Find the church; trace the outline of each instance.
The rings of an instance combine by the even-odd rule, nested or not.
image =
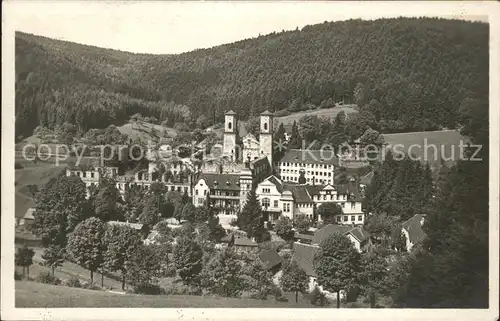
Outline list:
[[[238,120],[236,112],[230,110],[225,113],[222,153],[222,157],[217,160],[204,163],[200,173],[193,187],[193,205],[198,206],[203,206],[208,198],[212,206],[216,211],[222,225],[228,228],[230,221],[235,220],[245,205],[248,195],[254,186],[273,173],[273,114],[267,110],[260,115],[260,132],[258,141],[253,135],[249,134],[242,138],[238,136]]]

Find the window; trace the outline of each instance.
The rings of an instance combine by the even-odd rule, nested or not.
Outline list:
[[[351,216],[351,221],[355,222],[353,221],[355,221],[355,216]]]
[[[198,200],[198,204],[201,205],[204,203],[204,199],[203,198],[199,198]]]
[[[348,221],[348,216],[343,216],[343,221],[346,222]]]
[[[207,190],[204,190],[204,191],[203,195],[206,196],[207,192]]]
[[[266,208],[270,207],[270,199],[268,198],[263,198],[261,202],[262,206],[262,207]]]
[[[198,189],[195,190],[195,195],[198,195]]]
[[[86,172],[83,172],[83,177],[86,178]]]
[[[358,221],[362,221],[362,215],[359,215],[358,217]]]
[[[268,188],[263,188],[262,191],[264,193],[270,193],[270,189]]]
[[[278,200],[274,200],[274,207],[278,207],[279,206],[278,202],[279,204]]]
[[[325,194],[323,197],[323,200],[326,200],[327,198],[327,196]]]
[[[336,216],[336,221],[339,222],[341,221],[341,216]]]
[[[268,126],[267,122],[265,123],[264,124],[264,130],[267,131],[268,130]]]
[[[351,209],[355,208],[355,202],[351,202]]]
[[[228,122],[228,129],[231,130],[232,128],[232,123],[230,122]]]
[[[91,178],[94,178],[94,172],[91,172]]]

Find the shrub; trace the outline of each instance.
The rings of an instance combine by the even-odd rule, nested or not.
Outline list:
[[[164,273],[164,277],[174,277],[176,276],[176,272],[175,265],[172,263],[167,266]]]
[[[81,283],[81,287],[85,289],[92,290],[102,290],[102,288],[98,285],[94,283],[92,284],[90,284],[90,282],[87,282],[85,281]]]
[[[147,283],[143,283],[138,285],[134,287],[134,293],[139,294],[156,295],[165,294],[166,292],[165,290],[158,285],[154,284]]]
[[[288,298],[284,296],[284,295],[282,291],[279,287],[276,286],[272,291],[273,296],[274,296],[276,301],[281,302],[288,302]]]
[[[238,220],[236,219],[232,219],[229,224],[230,226],[234,227],[238,226]]]
[[[194,286],[189,286],[182,283],[175,283],[170,287],[162,290],[165,292],[162,294],[175,295],[195,295],[199,296],[203,294],[203,290],[201,288]]]
[[[49,272],[42,272],[37,276],[35,280],[38,282],[48,284],[58,285],[61,284],[61,280],[58,278],[54,276]]]
[[[80,288],[82,287],[82,283],[81,285],[79,278],[75,277],[71,277],[70,279],[66,280],[65,285],[69,287]]]
[[[15,169],[23,169],[24,168],[19,162],[15,162]]]
[[[311,304],[320,306],[324,306],[328,304],[328,300],[326,298],[325,294],[321,292],[317,286],[316,286],[310,294],[310,300]]]

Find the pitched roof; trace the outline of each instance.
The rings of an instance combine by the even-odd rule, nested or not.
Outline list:
[[[296,232],[294,235],[295,240],[296,239],[309,240],[309,241],[313,240],[313,238],[314,236],[309,234],[305,234]]]
[[[262,113],[259,115],[266,116],[273,116],[274,114],[267,110]]]
[[[273,175],[270,176],[263,181],[268,181],[275,185],[279,193],[283,193],[284,189],[284,186],[282,181],[275,176]]]
[[[339,163],[338,157],[335,155],[334,151],[326,150],[308,150],[292,149],[288,149],[285,153],[279,162],[304,163],[309,164],[313,164],[338,165]]]
[[[360,184],[367,185],[369,185],[374,176],[374,172],[373,171],[365,175],[360,178]]]
[[[307,186],[299,185],[288,185],[287,188],[291,191],[293,196],[296,203],[312,203],[313,201],[308,191]]]
[[[28,208],[24,215],[23,214],[23,219],[29,219],[34,220],[34,215],[33,215],[35,211],[35,208]]]
[[[343,235],[350,231],[354,227],[350,226],[333,224],[329,224],[315,232],[312,240],[314,244],[319,244],[324,240],[335,233],[338,233]]]
[[[199,179],[204,179],[209,188],[214,189],[229,190],[240,191],[239,180],[240,176],[235,174],[224,174],[206,173],[201,174]]]
[[[293,251],[292,260],[294,260],[300,268],[304,270],[308,276],[317,277],[313,264],[315,255],[319,249],[319,247],[314,245],[309,245],[295,242],[293,245]]]
[[[137,230],[141,230],[143,226],[143,224],[137,223],[133,223],[117,221],[108,221],[107,223],[111,225],[116,225],[127,226]]]
[[[406,230],[408,233],[409,241],[413,244],[415,244],[421,241],[425,236],[425,234],[422,228],[422,221],[425,217],[427,215],[423,214],[415,214],[415,215],[406,221],[402,223],[402,228]]]
[[[361,243],[367,240],[371,235],[368,231],[366,231],[363,227],[359,226],[360,227],[356,227],[348,231],[346,234],[350,234],[354,237]]]
[[[230,110],[226,112],[225,115],[237,115],[237,113],[232,110]]]
[[[264,265],[264,269],[268,270],[280,264],[283,260],[281,256],[273,249],[268,249],[270,250],[265,250],[260,252],[259,254],[259,258]]]

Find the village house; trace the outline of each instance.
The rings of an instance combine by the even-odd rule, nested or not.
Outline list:
[[[250,239],[246,236],[244,232],[238,231],[233,231],[221,239],[221,244],[228,244],[225,246],[233,248],[235,252],[240,253],[257,253],[259,249],[258,244],[254,240]]]
[[[409,253],[415,245],[423,241],[425,234],[422,227],[425,221],[425,214],[416,214],[406,221],[402,223],[402,232],[405,237],[406,241],[406,249]]]
[[[35,208],[28,208],[23,217],[19,219],[18,224],[19,226],[23,226],[28,227],[34,223],[34,216]]]
[[[365,220],[365,215],[362,210],[362,199],[358,188],[355,182],[345,185],[301,185],[284,182],[274,175],[268,177],[258,184],[256,190],[257,197],[261,204],[265,221],[274,222],[282,215],[293,220],[299,215],[305,215],[312,220],[320,222],[324,219],[317,217],[316,212],[317,207],[326,202],[334,202],[340,205],[344,213],[336,216],[335,219],[338,224],[349,225],[363,225]]]

